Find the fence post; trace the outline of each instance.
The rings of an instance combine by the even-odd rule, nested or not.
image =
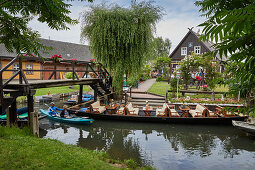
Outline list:
[[[213,90],[212,93],[212,100],[215,100],[215,94]]]

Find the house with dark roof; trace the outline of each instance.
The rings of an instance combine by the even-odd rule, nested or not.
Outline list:
[[[41,39],[41,43],[46,46],[51,47],[52,47],[52,50],[49,50],[48,53],[41,53],[41,55],[45,58],[49,58],[54,55],[57,54],[57,55],[61,55],[63,59],[68,60],[72,59],[76,59],[79,61],[88,61],[92,58],[89,50],[89,46],[80,44],[77,44],[66,42],[57,41],[53,40]],[[31,69],[35,70],[48,69],[53,69],[53,65],[48,63],[46,63],[41,60],[37,57],[25,57],[23,61],[23,69]],[[7,65],[10,61],[13,58],[17,56],[17,54],[8,52],[3,44],[0,44],[0,69]],[[24,74],[26,74],[27,79],[47,79],[51,73],[45,72],[44,73],[28,71]],[[10,71],[3,73],[3,79],[7,79],[11,77],[15,72]],[[19,68],[19,64],[18,62],[11,65],[13,66],[8,69],[13,69],[15,70]],[[59,66],[58,70],[59,69],[62,69],[71,70],[71,67],[67,65],[68,66]],[[84,69],[79,66],[77,66],[76,70],[80,70]],[[61,75],[57,75],[58,78]]]
[[[169,57],[172,59],[170,67],[172,68],[172,70],[178,67],[180,61],[183,59],[187,56],[192,54],[193,51],[196,54],[203,54],[205,53],[214,51],[213,45],[215,44],[213,42],[199,41],[200,34],[194,32],[191,28],[181,41],[173,51],[170,55]],[[221,58],[218,53],[215,58],[216,61],[220,63],[222,63],[226,61],[228,59],[224,56]],[[224,66],[222,64],[220,70],[221,71],[222,70]]]

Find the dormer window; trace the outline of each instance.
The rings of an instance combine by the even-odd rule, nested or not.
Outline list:
[[[201,46],[194,46],[194,53],[196,54],[200,54],[201,52]]]
[[[182,47],[181,50],[181,54],[182,56],[186,56],[187,54],[187,47]]]

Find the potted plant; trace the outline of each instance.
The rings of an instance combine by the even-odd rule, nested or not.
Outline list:
[[[57,62],[61,60],[62,59],[61,55],[58,55],[56,54],[52,56],[51,59]]]

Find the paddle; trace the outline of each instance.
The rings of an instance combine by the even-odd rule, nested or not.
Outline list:
[[[48,104],[45,104],[47,107],[57,115],[59,113],[57,112],[51,108]],[[51,114],[51,116],[52,116],[52,115]]]

